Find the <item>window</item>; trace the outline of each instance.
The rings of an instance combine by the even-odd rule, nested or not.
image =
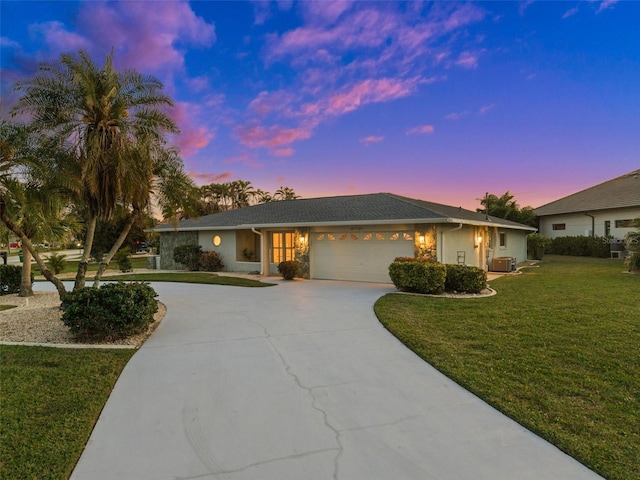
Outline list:
[[[615,220],[615,227],[618,228],[633,228],[633,220],[631,219],[626,219],[624,220]]]
[[[294,239],[294,232],[272,232],[272,263],[278,263],[285,261],[295,260]]]
[[[604,222],[604,233],[605,237],[610,235],[611,233],[611,222],[608,220]]]
[[[507,236],[506,232],[499,232],[499,246],[502,248],[506,248],[507,246]]]
[[[561,223],[557,224],[552,224],[552,228],[554,231],[557,230],[566,230],[566,224],[564,223]]]

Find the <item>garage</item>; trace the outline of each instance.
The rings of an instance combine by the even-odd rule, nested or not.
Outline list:
[[[310,251],[311,257],[311,278],[389,283],[388,266],[397,256],[414,256],[414,231],[403,231],[341,231],[315,232],[311,237]]]

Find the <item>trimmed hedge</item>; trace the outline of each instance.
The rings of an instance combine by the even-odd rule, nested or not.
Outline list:
[[[452,264],[446,264],[446,270],[445,291],[449,292],[466,293],[479,293],[486,288],[487,280],[487,274],[484,270],[477,267]]]
[[[221,271],[225,267],[220,256],[217,252],[213,251],[207,251],[201,253],[198,258],[198,267],[200,271],[213,272]]]
[[[297,261],[284,261],[279,263],[277,268],[279,272],[284,280],[292,280],[300,274],[301,264]]]
[[[193,244],[191,245],[183,245],[174,248],[173,255],[174,262],[185,265],[188,270],[193,271],[199,271],[199,259],[202,252],[202,246]]]
[[[546,253],[551,254],[574,256],[587,256],[605,258],[610,257],[610,245],[606,237],[570,236],[552,238],[546,248]]]
[[[146,282],[133,282],[129,283],[120,282],[105,284],[99,288],[86,287],[78,291],[67,294],[62,303],[62,322],[69,327],[73,334],[98,340],[122,338],[145,331],[152,322],[158,309],[155,290]]]
[[[431,262],[409,260],[411,261],[394,261],[389,267],[389,275],[396,288],[402,291],[409,292],[431,294],[436,294],[441,293],[445,290],[446,270],[445,265]]]
[[[0,267],[0,295],[19,293],[22,273],[22,266],[12,265],[6,265],[2,264]],[[31,275],[31,281],[33,284],[34,278],[34,274],[32,270]]]

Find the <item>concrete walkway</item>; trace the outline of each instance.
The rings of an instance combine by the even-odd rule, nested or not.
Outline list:
[[[157,330],[127,365],[105,407],[88,444],[72,476],[72,480],[154,479],[294,480],[511,479],[594,479],[600,477],[453,383],[405,348],[379,324],[371,308],[376,299],[392,289],[385,285],[321,281],[295,281],[268,288],[247,288],[159,283],[153,284],[169,312]]]

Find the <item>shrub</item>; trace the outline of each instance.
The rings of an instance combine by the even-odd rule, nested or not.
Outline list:
[[[431,262],[410,260],[408,261],[394,261],[389,267],[389,275],[396,288],[402,291],[420,293],[431,293],[435,294],[443,292],[445,287],[446,269],[445,265]]]
[[[278,264],[278,271],[282,276],[284,280],[292,280],[299,275],[300,270],[301,266],[298,261],[284,261]]]
[[[199,245],[192,244],[188,245],[179,246],[174,248],[173,257],[174,261],[181,264],[185,265],[187,269],[191,271],[195,271],[199,270],[199,259],[202,252],[202,247]]]
[[[145,331],[152,322],[154,315],[158,308],[155,298],[157,294],[147,283],[139,282],[123,283],[106,283],[100,288],[87,287],[72,293],[67,294],[62,303],[62,321],[75,335],[92,338],[97,340],[122,338]]]
[[[0,265],[0,295],[18,293],[20,289],[22,270],[22,266],[10,265]],[[33,280],[33,273],[32,275],[32,282]]]
[[[527,236],[527,254],[528,258],[536,260],[542,260],[546,247],[550,244],[551,240],[543,235],[538,233],[534,233]]]
[[[129,247],[125,247],[117,252],[115,256],[114,255],[114,259],[118,264],[118,266],[121,272],[128,272],[132,270],[132,264],[130,258],[130,251]]]
[[[199,270],[203,271],[212,272],[216,272],[221,270],[225,267],[220,256],[217,252],[213,251],[201,252],[198,260]]]
[[[487,275],[485,271],[477,267],[451,264],[446,264],[446,271],[445,291],[449,292],[466,293],[479,293],[486,287]]]
[[[625,263],[628,267],[629,272],[640,272],[640,251],[635,251],[626,259]]]
[[[610,247],[608,239],[604,237],[570,236],[558,237],[551,240],[546,250],[547,253],[553,254],[575,256],[586,256],[606,258],[610,257]]]
[[[60,274],[65,268],[66,264],[66,255],[63,254],[51,253],[48,258],[46,262],[47,268],[51,271],[56,275]]]
[[[396,257],[394,261],[395,262],[423,262],[434,263],[438,263],[437,260],[436,260],[431,257],[424,256],[426,257]]]

